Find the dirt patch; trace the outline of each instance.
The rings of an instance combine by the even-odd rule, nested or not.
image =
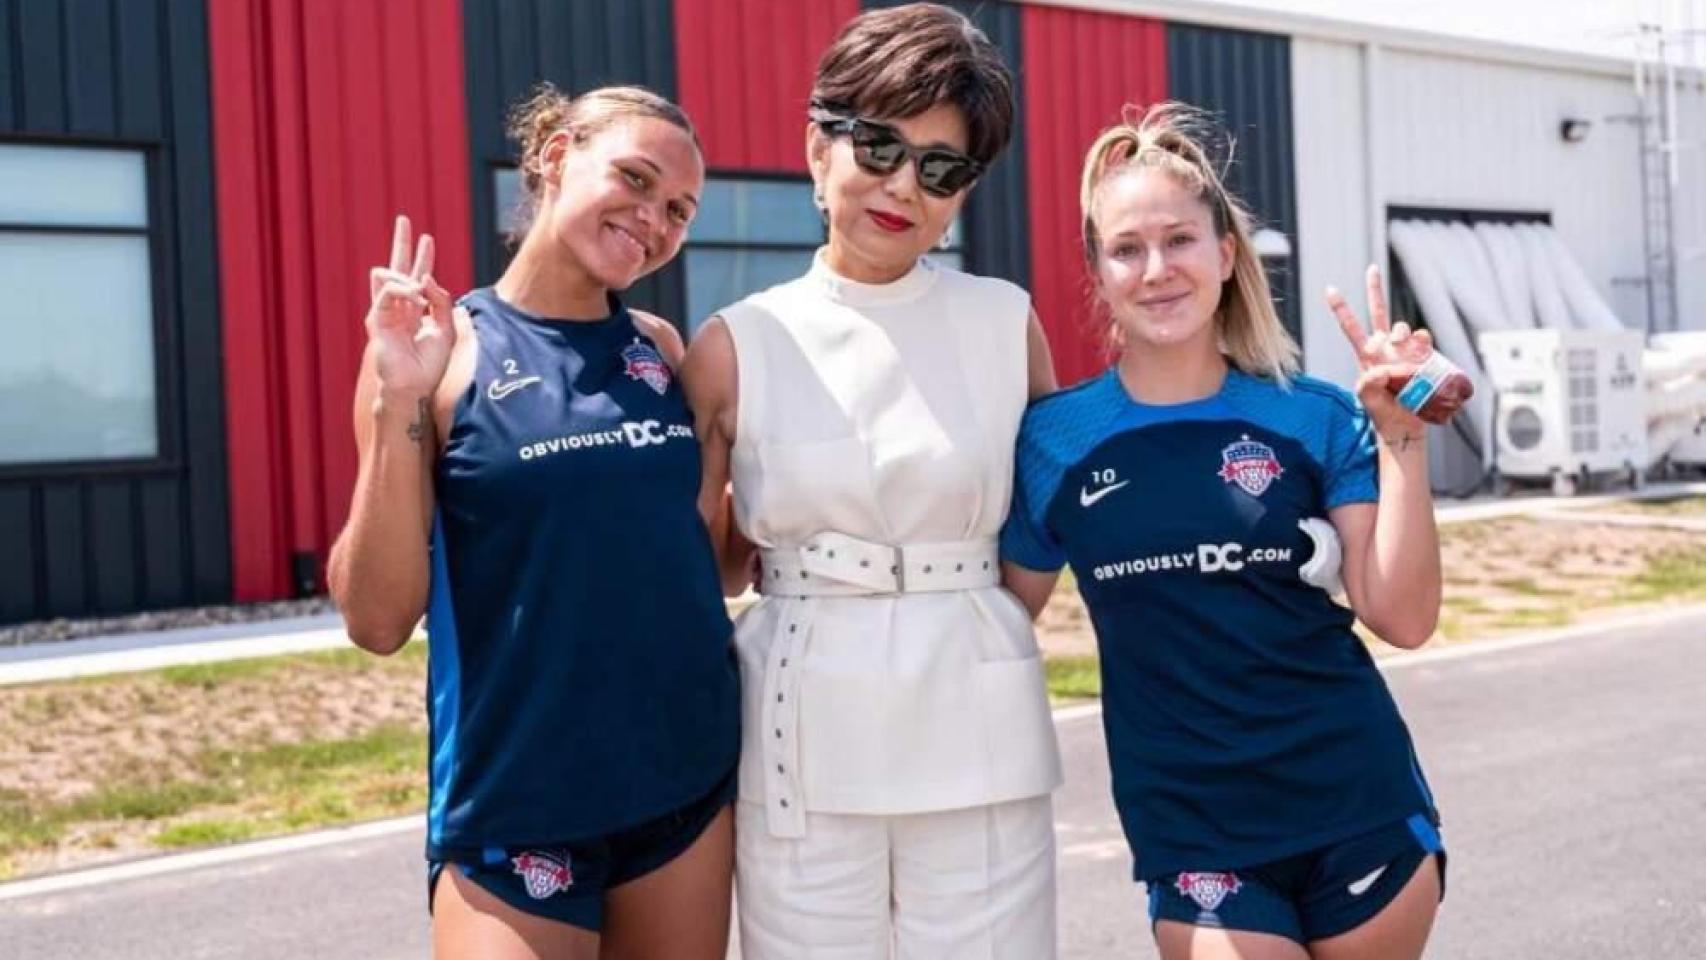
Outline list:
[[[0,627],[0,646],[7,646],[207,626],[259,622],[289,618],[323,615],[335,612],[335,608],[328,597],[318,596],[304,599],[246,604],[219,605],[152,611],[117,617],[35,621]]]
[[[387,661],[366,655],[341,653],[331,656],[294,658],[244,667],[232,664],[82,682],[0,688],[0,791],[14,790],[50,801],[72,800],[116,779],[147,780],[194,774],[189,761],[209,749],[237,749],[358,736],[388,724],[425,725],[423,702],[424,664],[418,657]]]
[[[1066,572],[1037,620],[1036,627],[1039,643],[1046,657],[1095,656],[1096,644],[1087,609],[1078,593],[1070,572]]]
[[[290,824],[279,820],[311,783],[305,778],[283,782],[276,767],[311,768],[293,758],[267,768],[257,763],[295,746],[405,742],[390,752],[407,752],[424,739],[425,650],[417,643],[393,658],[380,658],[352,650],[216,664],[71,682],[0,688],[0,878],[126,858],[181,844],[164,836],[211,814],[228,812],[248,819],[242,826],[263,835],[348,820],[332,807]],[[424,768],[412,762],[399,788],[424,787]],[[404,809],[419,808],[416,797]]]
[[[1706,497],[1684,497],[1671,499],[1640,501],[1629,501],[1608,505],[1603,508],[1617,512],[1646,515],[1677,516],[1700,518],[1706,518]]]

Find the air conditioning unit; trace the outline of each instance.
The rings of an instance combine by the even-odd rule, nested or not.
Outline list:
[[[1527,329],[1488,331],[1479,337],[1480,353],[1496,397],[1494,483],[1500,487],[1507,479],[1548,480],[1558,495],[1570,495],[1592,478],[1615,474],[1637,484],[1648,459],[1642,368],[1643,335],[1633,331]]]
[[[1691,469],[1706,468],[1706,406],[1696,401],[1697,415],[1692,415],[1692,424],[1684,427],[1684,435],[1667,449],[1652,451],[1663,454],[1670,466]],[[1706,357],[1706,330],[1655,334],[1650,339],[1649,346],[1654,349],[1692,358],[1697,382],[1690,385],[1692,395],[1699,397],[1701,384],[1706,383],[1706,370],[1701,370],[1702,357]]]
[[[1706,467],[1706,416],[1695,423],[1692,433],[1682,439],[1671,448],[1669,455],[1669,461],[1676,466],[1692,468]]]

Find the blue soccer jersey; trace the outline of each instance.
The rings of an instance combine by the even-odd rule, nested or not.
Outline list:
[[[1135,403],[1113,371],[1033,404],[1023,420],[1018,449],[1014,504],[1002,536],[1003,557],[1029,569],[1051,571],[1069,563],[1091,615],[1101,655],[1104,714],[1116,804],[1142,880],[1186,870],[1224,870],[1252,866],[1308,851],[1432,808],[1405,725],[1368,652],[1352,631],[1353,613],[1298,575],[1314,548],[1298,522],[1342,505],[1377,500],[1375,457],[1367,417],[1347,391],[1309,378],[1296,378],[1288,388],[1232,370],[1215,396],[1174,406]]]
[[[494,847],[549,845],[594,838],[684,807],[710,791],[733,771],[739,749],[738,678],[728,620],[709,538],[697,509],[699,450],[681,386],[653,345],[613,297],[611,317],[593,322],[552,321],[529,316],[482,288],[463,299],[478,335],[478,361],[434,470],[437,508],[432,551],[429,693],[431,736],[428,854],[432,859],[458,859]]]

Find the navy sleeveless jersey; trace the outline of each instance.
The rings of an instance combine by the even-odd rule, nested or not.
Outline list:
[[[1399,712],[1365,647],[1352,631],[1353,613],[1298,576],[1314,549],[1297,522],[1346,503],[1376,501],[1375,458],[1366,416],[1347,391],[1309,378],[1296,378],[1290,389],[1232,370],[1215,396],[1181,405],[1147,406],[1132,401],[1113,371],[1033,404],[1020,433],[1014,506],[1002,536],[1003,557],[1029,569],[1054,570],[1069,562],[1091,615],[1101,656],[1105,725],[1117,809],[1134,854],[1136,876],[1146,880],[1186,870],[1225,870],[1253,866],[1323,846],[1433,808]]]
[[[460,401],[435,473],[436,501],[428,627],[431,746],[427,852],[436,859],[489,848],[558,843],[601,835],[681,808],[709,791],[734,768],[738,752],[738,668],[709,538],[696,507],[701,461],[682,390],[656,349],[613,297],[611,316],[595,322],[551,321],[528,316],[482,288],[463,298],[478,335],[478,357],[471,385]]]

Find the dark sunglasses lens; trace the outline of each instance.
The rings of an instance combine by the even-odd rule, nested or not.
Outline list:
[[[950,196],[965,188],[975,177],[973,165],[969,159],[951,153],[931,151],[922,155],[919,160],[919,184],[925,191],[938,196]]]
[[[862,126],[856,130],[853,139],[856,160],[862,167],[871,172],[883,174],[891,173],[906,160],[906,150],[904,144],[894,137],[881,130]]]

